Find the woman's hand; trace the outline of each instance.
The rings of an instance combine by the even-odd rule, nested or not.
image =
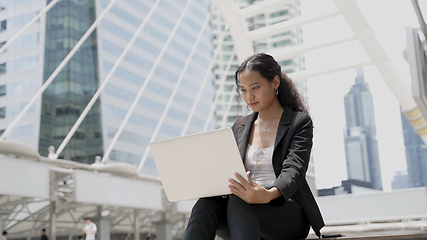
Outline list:
[[[236,173],[235,175],[239,182],[232,179],[229,180],[230,183],[229,188],[232,193],[237,196],[243,200],[247,203],[252,204],[256,204],[267,203],[281,195],[280,191],[274,187],[268,190],[254,182],[249,176],[249,172],[246,172],[249,182],[244,179],[240,174]]]

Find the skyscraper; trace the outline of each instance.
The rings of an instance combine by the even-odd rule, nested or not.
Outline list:
[[[404,114],[401,114],[403,135],[404,137],[405,150],[407,166],[408,174],[408,182],[410,187],[418,187],[427,186],[427,147],[423,141],[420,137],[415,131],[412,126],[407,119]]]
[[[156,8],[136,40],[111,78],[97,101],[59,157],[92,164],[96,156],[102,156],[110,144],[127,112],[151,70],[155,70],[124,129],[110,154],[109,161],[117,161],[138,164],[146,148],[187,61],[190,63],[156,139],[175,137],[181,134],[206,72],[210,71],[211,47],[209,26],[201,29],[208,16],[208,0],[189,1],[179,0],[162,0]],[[24,117],[5,139],[23,142],[45,155],[49,146],[58,147],[100,85],[104,80],[136,31],[154,5],[155,0],[118,0],[80,49]],[[0,56],[0,129],[4,130],[56,68],[75,45],[94,21],[109,4],[110,0],[61,0],[41,20],[37,22]],[[25,0],[0,0],[0,43],[3,44],[9,39],[51,1]],[[207,83],[186,134],[202,131],[212,105],[213,85]],[[168,46],[165,45],[187,4],[191,4]],[[142,171],[151,174],[156,174],[154,163],[149,156]],[[165,52],[158,65],[153,65],[164,47]],[[196,47],[193,57],[188,59],[193,46]],[[216,121],[212,121],[207,129],[212,129]],[[200,41],[196,43],[197,36],[202,32]]]
[[[376,130],[372,96],[369,90],[369,86],[364,80],[364,76],[363,69],[357,69],[356,83],[351,87],[350,92],[346,94],[344,98],[346,121],[346,128],[344,132],[344,135],[346,158],[348,179],[352,179],[370,183],[374,189],[382,190],[382,184],[380,167],[378,150],[378,146],[376,138]]]

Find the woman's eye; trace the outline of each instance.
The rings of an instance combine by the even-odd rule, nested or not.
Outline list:
[[[241,92],[245,92],[247,90],[241,89],[240,90]]]
[[[254,90],[259,88],[259,86],[256,86],[252,88],[254,89]]]

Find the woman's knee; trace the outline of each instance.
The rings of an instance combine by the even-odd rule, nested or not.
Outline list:
[[[191,216],[190,218],[194,218],[211,219],[215,221],[217,221],[223,217],[221,216],[226,214],[226,208],[227,206],[225,201],[224,203],[221,199],[214,197],[210,197],[212,198],[202,198],[198,200],[195,204],[192,209]]]
[[[231,195],[233,196],[230,196],[228,203],[228,207],[235,206],[248,206],[249,204],[244,201],[240,198],[235,195]]]

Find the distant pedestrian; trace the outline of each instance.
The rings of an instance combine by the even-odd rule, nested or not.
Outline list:
[[[95,237],[97,233],[97,229],[96,224],[92,222],[90,218],[86,218],[85,220],[86,224],[84,228],[83,227],[83,232],[86,236],[85,240],[95,240]]]
[[[48,240],[48,238],[46,234],[46,230],[44,229],[42,229],[41,232],[41,240]]]
[[[3,231],[2,238],[1,240],[7,240],[6,235],[7,237],[7,231]]]

